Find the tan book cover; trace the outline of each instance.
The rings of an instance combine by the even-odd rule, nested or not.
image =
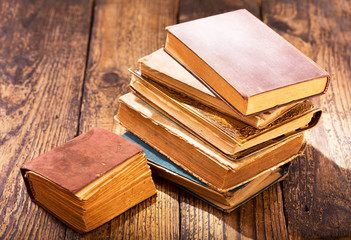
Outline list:
[[[246,10],[239,10],[195,20],[167,27],[167,38],[165,46],[165,50],[184,66],[201,80],[232,106],[244,115],[248,115],[267,110],[273,107],[323,93],[327,90],[329,83],[329,77],[328,73],[262,22]]]
[[[167,87],[168,87],[182,93],[214,109],[233,117],[254,127],[260,129],[265,127],[279,117],[293,106],[297,104],[296,102],[290,104],[265,111],[255,115],[247,116],[240,114],[231,107],[224,101],[218,97],[207,87],[180,64],[170,56],[162,49],[160,49],[140,59],[139,60],[139,70],[141,75],[145,78],[145,77],[160,83]],[[135,70],[132,74],[138,74]]]
[[[120,99],[120,107],[116,119],[123,126],[154,148],[166,156],[178,165],[217,191],[222,192],[227,192],[240,184],[247,182],[263,173],[272,167],[283,165],[285,160],[298,153],[303,146],[305,141],[302,133],[296,133],[278,138],[270,141],[270,145],[260,147],[251,152],[250,151],[233,160],[223,153],[195,136],[165,116],[132,93],[124,94]]]
[[[101,225],[142,201],[155,194],[156,190],[151,175],[146,158],[141,149],[138,145],[118,135],[103,129],[95,128],[59,146],[21,166],[21,171],[29,194],[32,200],[38,204],[75,230],[79,232],[87,232]]]
[[[297,104],[275,121],[270,124],[265,128],[261,129],[257,129],[234,118],[221,113],[181,94],[152,81],[144,79],[138,75],[133,75],[130,85],[137,95],[164,114],[185,128],[214,146],[224,153],[233,156],[240,155],[240,152],[260,144],[264,144],[268,141],[277,137],[297,131],[300,129],[309,129],[316,125],[320,118],[321,114],[321,110],[315,107],[314,105],[307,101]]]

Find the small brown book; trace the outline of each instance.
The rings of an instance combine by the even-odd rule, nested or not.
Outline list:
[[[103,129],[95,128],[40,156],[21,166],[21,170],[27,190],[32,200],[72,228],[79,232],[84,233],[96,228],[156,193],[150,170],[147,164],[147,160],[141,148],[136,144],[120,136]]]
[[[329,77],[328,73],[262,22],[246,10],[235,11],[187,22],[167,27],[167,38],[165,46],[165,50],[228,103],[244,115],[249,115],[269,109],[273,107],[323,93],[328,89]]]

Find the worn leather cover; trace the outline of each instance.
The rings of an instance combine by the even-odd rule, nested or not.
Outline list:
[[[231,12],[217,15],[167,27],[167,31],[178,39],[200,58],[226,81],[245,99],[255,95],[288,86],[298,83],[322,77],[329,77],[328,73],[311,60],[262,22],[246,10],[238,10]],[[328,86],[327,82],[326,90]]]
[[[143,151],[138,145],[118,135],[103,129],[95,128],[75,138],[60,146],[55,148],[44,154],[21,166],[22,177],[25,177],[25,171],[33,171],[63,187],[74,194],[96,179],[133,156]],[[24,178],[29,194],[33,197],[28,184],[28,181]]]

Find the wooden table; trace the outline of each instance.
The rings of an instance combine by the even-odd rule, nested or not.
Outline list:
[[[70,0],[1,0],[0,5],[0,145],[0,239],[135,239],[208,239],[265,238],[272,239],[338,237],[351,236],[351,12],[351,2],[346,0],[307,0],[303,1],[273,0],[250,1],[182,0],[127,1],[119,0],[74,1]],[[19,166],[37,156],[96,126],[113,131],[113,118],[118,108],[118,97],[128,91],[129,74],[127,69],[136,65],[137,59],[163,46],[165,38],[164,26],[245,7],[261,19],[330,73],[332,80],[327,94],[313,99],[314,103],[323,109],[324,113],[318,126],[306,134],[309,145],[304,155],[293,161],[289,176],[283,183],[274,186],[232,213],[225,214],[158,177],[154,177],[158,192],[157,196],[142,203],[86,235],[79,235],[29,200],[19,170]]]

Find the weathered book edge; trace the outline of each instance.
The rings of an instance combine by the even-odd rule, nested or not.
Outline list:
[[[21,173],[22,176],[27,190],[27,192],[29,195],[32,201],[37,203],[37,201],[35,199],[35,194],[32,186],[31,185],[30,181],[29,180],[26,176],[26,174],[29,170],[26,169],[21,167],[20,169]]]
[[[222,111],[217,109],[213,106],[209,105],[202,101],[191,97],[189,95],[189,98],[199,102],[212,109],[230,117],[236,118],[237,119],[253,127],[258,129],[262,129],[264,128],[276,120],[287,112],[298,103],[298,101],[292,104],[292,106],[284,110],[278,115],[276,117],[269,120],[264,120],[258,115],[255,114],[251,116],[238,115],[237,117],[225,111]],[[176,92],[183,93],[178,90],[161,82],[158,81],[150,76],[143,74],[140,70],[137,70],[133,68],[128,69],[130,73],[138,78],[142,79],[146,81],[156,82],[164,87],[174,90]],[[248,118],[253,118],[254,116],[256,120],[248,120],[244,120]],[[231,109],[232,109],[226,102],[225,104]],[[272,108],[273,111],[276,108]],[[237,118],[241,116],[241,119]],[[236,110],[232,112],[237,112]]]
[[[209,186],[197,179],[193,176],[184,170],[180,168],[170,160],[150,146],[144,142],[139,138],[130,132],[125,132],[122,136],[140,145],[143,149],[148,158],[148,162],[152,169],[155,168],[165,174],[171,174],[180,178],[184,178],[190,182],[194,185],[199,185],[206,188],[213,190]],[[204,197],[177,183],[173,182],[176,185],[184,190],[206,202],[215,207],[225,212],[230,212],[239,207],[265,190],[276,183],[282,180],[287,176],[288,172],[288,165],[291,163],[289,162],[282,166],[281,165],[279,173],[282,175],[280,177],[246,199],[232,207],[225,208],[224,204],[218,204],[215,200],[211,201],[211,199],[204,198]],[[230,191],[230,192],[234,192],[239,189],[243,188],[247,185],[246,183]],[[155,158],[162,158],[161,162],[154,159]],[[173,170],[173,168],[181,170],[181,172]],[[165,178],[160,174],[155,173],[159,176]],[[291,159],[296,157],[294,155]],[[162,164],[163,161],[166,164]],[[165,179],[167,180],[167,176]]]
[[[130,88],[133,93],[147,103],[152,107],[156,109],[168,118],[170,119],[185,129],[204,141],[213,146],[210,142],[205,139],[197,134],[197,133],[185,124],[179,121],[174,117],[173,117],[164,110],[161,108],[157,106],[152,102],[145,96],[138,92],[134,87],[130,85]],[[321,117],[322,112],[320,108],[315,108],[308,111],[307,111],[301,115],[301,113],[297,118],[296,116],[291,118],[287,123],[291,121],[295,120],[303,116],[312,112],[314,114],[307,126],[303,128],[294,130],[296,133],[305,131],[310,129],[314,127],[319,121]],[[249,148],[233,154],[232,155],[224,153],[223,151],[215,146],[214,147],[223,152],[223,153],[228,159],[233,160],[244,155],[246,155],[260,148],[264,147],[266,142],[264,142],[257,145],[253,146]],[[272,130],[283,125],[280,123],[278,123]],[[234,141],[238,144],[241,145],[238,141]],[[284,134],[289,136],[289,133]],[[194,115],[199,115],[196,113],[194,113]],[[208,121],[209,124],[213,124],[212,123]],[[288,109],[291,110],[295,107]]]
[[[28,171],[30,171],[30,170],[22,168],[20,170],[28,193],[31,199],[34,203],[38,205],[53,216],[57,219],[62,222],[70,228],[81,234],[87,233],[86,232],[76,228],[72,225],[57,215],[44,205],[40,202],[36,200],[34,191],[32,187],[29,179],[25,176]]]
[[[214,184],[209,182],[202,177],[201,178],[198,174],[194,174],[190,169],[186,168],[185,167],[184,165],[177,161],[176,164],[182,168],[185,169],[191,174],[195,176],[199,179],[204,182],[208,185],[215,190],[219,192],[227,192],[233,189],[242,184],[243,183],[239,183],[229,187],[230,188],[226,188],[220,187],[224,185],[225,179],[221,186],[214,185]],[[278,141],[268,146],[265,146],[261,148],[257,149],[252,153],[251,152],[242,158],[240,158],[240,160],[244,160],[245,158],[250,157],[254,154],[265,150],[267,148],[273,147],[273,149],[277,145],[289,139],[297,137],[302,135],[302,133],[298,132],[293,134],[286,136]],[[158,123],[141,113],[134,109],[129,106],[125,107],[132,109],[130,110],[138,112],[142,117],[147,119],[153,124],[159,125]],[[127,127],[117,118],[119,112],[114,118],[117,124],[119,124],[123,126],[123,127]],[[268,170],[264,170],[255,176],[251,177],[252,178],[246,180],[245,182],[247,182],[266,172]],[[230,170],[231,172],[231,166],[227,165],[226,168],[226,175]],[[305,141],[300,148],[299,152],[303,151],[305,146]],[[168,157],[166,153],[161,150],[157,148],[155,149]],[[287,162],[285,161],[275,165],[277,166],[281,166],[283,165]],[[144,138],[135,133],[132,134],[135,134],[145,142]],[[162,126],[160,126],[161,129],[166,129]]]

